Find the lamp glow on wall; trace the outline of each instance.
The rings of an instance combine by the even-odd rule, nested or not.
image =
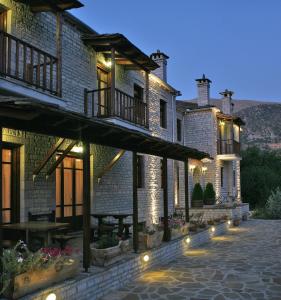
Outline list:
[[[195,165],[190,165],[189,168],[190,172],[193,174],[196,167]]]
[[[206,166],[203,166],[202,169],[202,174],[205,175],[208,169]]]
[[[224,126],[225,125],[225,121],[221,120],[219,123],[220,126]]]
[[[80,144],[74,146],[71,151],[77,153],[83,153],[83,148],[82,144],[78,143]]]
[[[104,63],[106,67],[111,68],[112,64],[111,60],[106,60]]]

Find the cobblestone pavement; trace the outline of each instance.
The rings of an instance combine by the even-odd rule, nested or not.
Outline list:
[[[184,299],[197,300],[210,299],[214,300],[233,299],[260,299],[281,300],[281,221],[251,220],[236,228],[232,228],[227,235],[213,238],[212,242],[198,248],[189,250],[183,255],[165,265],[146,272],[135,281],[101,299],[105,300],[115,300],[164,299],[179,300]]]

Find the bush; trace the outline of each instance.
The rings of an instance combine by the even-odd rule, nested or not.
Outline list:
[[[196,183],[193,189],[192,196],[192,206],[195,207],[202,207],[203,205],[203,191],[201,186],[200,183]]]
[[[204,204],[207,205],[213,205],[215,204],[215,200],[216,194],[214,190],[213,184],[211,183],[207,183],[206,188],[205,187],[203,198],[204,196]]]
[[[273,218],[274,219],[280,219],[281,217],[281,191],[279,187],[274,191],[272,191],[272,192],[268,199],[266,203],[266,211],[269,217]]]

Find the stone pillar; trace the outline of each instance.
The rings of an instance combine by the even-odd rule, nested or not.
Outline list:
[[[204,76],[206,75],[204,73],[201,79],[196,79],[198,91],[198,97],[197,102],[200,107],[210,105],[210,86],[211,80],[210,80]]]
[[[227,90],[227,89],[219,94],[223,96],[222,101],[222,112],[225,114],[231,115],[233,112],[233,108],[234,104],[232,102],[232,94],[233,96],[234,92]]]
[[[150,58],[154,60],[159,66],[160,67],[153,71],[151,72],[165,82],[167,82],[167,59],[169,59],[169,57],[165,54],[159,50],[157,50],[157,52],[151,54]]]

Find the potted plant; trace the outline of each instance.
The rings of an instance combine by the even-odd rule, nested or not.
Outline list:
[[[202,229],[206,228],[206,223],[203,221],[204,213],[195,213],[197,214],[192,214],[190,217],[189,231],[196,232],[197,232],[197,230],[201,228]]]
[[[194,186],[192,194],[192,207],[197,208],[202,208],[203,206],[203,191],[201,186],[200,183],[196,183]]]
[[[163,231],[159,225],[160,224],[156,224],[152,223],[150,226],[146,226],[143,230],[144,231],[139,232],[139,245],[140,249],[151,249],[157,247],[158,247],[161,245],[163,237]]]
[[[73,257],[69,256],[70,252],[66,253],[57,248],[50,253],[40,250],[34,253],[30,252],[25,244],[20,240],[13,249],[5,249],[3,252],[2,263],[3,271],[1,278],[3,285],[2,291],[0,293],[1,294],[10,299],[17,299],[38,289],[51,286],[57,282],[63,281],[76,275],[79,269],[79,260]]]
[[[102,267],[110,265],[121,259],[122,249],[121,247],[122,243],[117,237],[116,235],[102,235],[100,239],[95,243],[91,246],[92,262],[93,265],[100,266]]]
[[[170,220],[169,218],[169,222],[170,238],[171,240],[175,239],[187,234],[188,232],[188,225],[183,219],[179,218],[171,218]]]
[[[209,182],[208,184],[207,182],[206,189],[205,187],[203,198],[204,196],[204,205],[214,205],[215,203],[216,195],[214,189],[213,184]]]

